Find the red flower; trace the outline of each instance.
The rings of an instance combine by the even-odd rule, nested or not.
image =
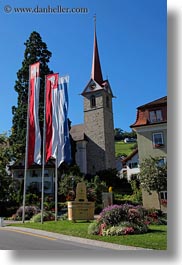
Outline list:
[[[160,203],[161,201],[161,205],[164,205],[162,206],[167,207],[167,200],[165,199],[161,199]]]

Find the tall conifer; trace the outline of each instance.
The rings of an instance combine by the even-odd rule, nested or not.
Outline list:
[[[53,72],[49,70],[48,64],[52,54],[47,48],[46,43],[42,41],[40,34],[34,31],[30,35],[29,39],[24,43],[25,47],[24,58],[21,69],[17,73],[17,79],[15,83],[14,89],[18,94],[17,102],[17,106],[12,106],[12,112],[13,116],[12,125],[11,144],[15,145],[18,149],[18,153],[20,157],[25,151],[26,135],[27,108],[28,104],[28,98],[29,76],[29,65],[33,64],[39,61],[40,63],[40,75],[41,79],[40,84],[40,101],[39,110],[40,128],[42,134],[43,128],[43,113],[44,97],[44,93],[45,75]]]

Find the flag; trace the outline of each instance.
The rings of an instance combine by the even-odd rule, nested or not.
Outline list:
[[[29,166],[34,163],[41,164],[41,139],[39,123],[39,118],[38,114],[39,106],[39,102],[40,82],[40,62],[35,63],[30,66],[29,89],[29,98],[28,119],[28,127],[27,125],[28,131],[28,166]]]
[[[52,158],[56,158],[57,147],[58,139],[58,118],[57,114],[58,98],[58,79],[59,75],[57,74],[50,74],[46,76],[46,120],[46,144],[45,153],[46,163],[52,156]]]
[[[59,77],[58,88],[58,137],[58,163],[58,167],[60,166],[62,162],[65,162],[69,164],[71,161],[71,149],[69,133],[68,118],[68,103],[69,105],[68,98],[68,90],[69,76],[65,76],[63,77]]]

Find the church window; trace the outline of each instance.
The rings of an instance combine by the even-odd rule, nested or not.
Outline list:
[[[94,95],[92,95],[90,99],[90,104],[92,108],[96,106],[96,99]]]

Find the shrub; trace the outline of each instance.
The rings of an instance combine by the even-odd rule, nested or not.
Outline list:
[[[46,201],[45,203],[44,201],[44,206],[45,210],[50,211],[54,211],[55,209],[55,202],[50,202]]]
[[[97,198],[96,192],[97,191],[93,189],[95,188],[90,188],[92,187],[88,188],[87,189],[87,197],[88,201],[92,201],[95,202]]]
[[[44,211],[43,216],[43,221],[50,221],[55,219],[55,216],[52,212],[48,211]],[[30,222],[41,222],[41,213],[39,213],[35,215],[30,219]]]
[[[89,225],[88,230],[88,234],[96,235],[99,234],[99,223],[95,221]]]
[[[25,220],[29,220],[32,216],[40,212],[40,209],[36,206],[25,206]],[[14,219],[17,220],[21,220],[23,212],[23,206],[19,207],[14,216]]]
[[[103,204],[95,204],[95,214],[100,214],[103,208]]]
[[[68,213],[67,212],[63,214],[59,217],[58,216],[58,220],[68,220]]]
[[[134,234],[140,234],[147,233],[148,229],[147,224],[144,222],[140,222],[139,224],[133,223],[130,224],[134,230]]]
[[[40,204],[39,197],[38,195],[32,193],[28,193],[26,196],[26,204],[32,205],[31,204],[37,205],[35,204],[39,205]]]
[[[124,205],[114,205],[104,208],[102,212],[100,214],[100,219],[107,225],[116,225],[122,222],[123,221],[130,221],[137,222],[137,221],[142,219],[144,215],[144,209],[140,206],[135,206],[127,204],[122,204]]]
[[[30,222],[36,222],[34,223],[38,222],[41,222],[41,213],[39,213],[35,215],[30,219]]]
[[[146,233],[148,229],[147,225],[144,221],[144,219],[145,209],[141,206],[135,206],[127,204],[122,204],[124,205],[114,205],[104,208],[100,214],[97,220],[89,226],[88,231],[89,234],[95,234],[104,236],[121,235],[131,234]]]
[[[107,225],[112,225],[110,226],[116,225],[122,221],[125,221],[125,218],[126,212],[123,206],[121,205],[114,205],[107,207],[103,209],[104,210],[100,213],[100,217],[103,223],[105,223]]]
[[[167,223],[167,216],[164,212],[163,214],[162,211],[154,209],[149,209],[151,210],[148,210],[146,215],[145,218],[145,223],[148,224],[164,225],[168,224]]]

